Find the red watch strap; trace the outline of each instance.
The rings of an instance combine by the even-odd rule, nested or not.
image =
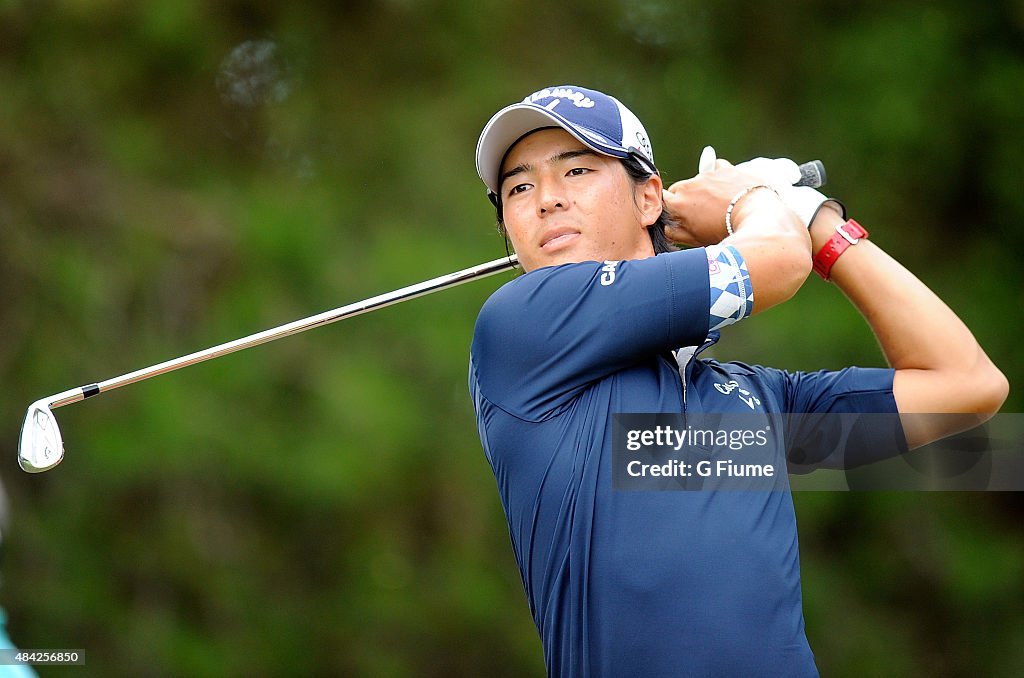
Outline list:
[[[860,239],[868,237],[869,232],[853,219],[850,219],[836,227],[836,231],[829,240],[818,252],[813,259],[813,268],[815,272],[827,281],[833,265],[843,252],[852,245],[856,244]]]

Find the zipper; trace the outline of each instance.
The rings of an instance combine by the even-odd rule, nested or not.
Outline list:
[[[707,339],[699,346],[692,346],[681,348],[671,352],[676,362],[682,385],[682,396],[683,412],[687,411],[687,392],[688,388],[687,371],[688,366],[694,359],[699,354],[716,343],[721,335],[718,331],[713,331],[708,334]]]
[[[683,412],[686,412],[687,406],[687,398],[688,384],[686,374],[687,367],[692,360],[698,349],[697,345],[674,350],[672,353],[677,365],[677,370],[681,379]]]

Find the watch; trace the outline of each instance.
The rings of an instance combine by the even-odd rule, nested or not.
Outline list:
[[[838,258],[852,245],[856,245],[860,239],[868,237],[869,232],[852,218],[835,227],[835,232],[829,240],[818,252],[813,259],[813,270],[828,282],[831,269]]]

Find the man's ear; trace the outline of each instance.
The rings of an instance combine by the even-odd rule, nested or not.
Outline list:
[[[661,214],[664,208],[663,197],[663,184],[660,175],[654,174],[642,184],[637,186],[636,203],[639,208],[643,229],[653,225]]]

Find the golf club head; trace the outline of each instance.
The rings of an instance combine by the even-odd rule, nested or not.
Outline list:
[[[56,420],[48,400],[38,400],[29,407],[21,432],[19,444],[19,463],[24,472],[37,473],[51,469],[60,463],[63,457],[63,442]]]

